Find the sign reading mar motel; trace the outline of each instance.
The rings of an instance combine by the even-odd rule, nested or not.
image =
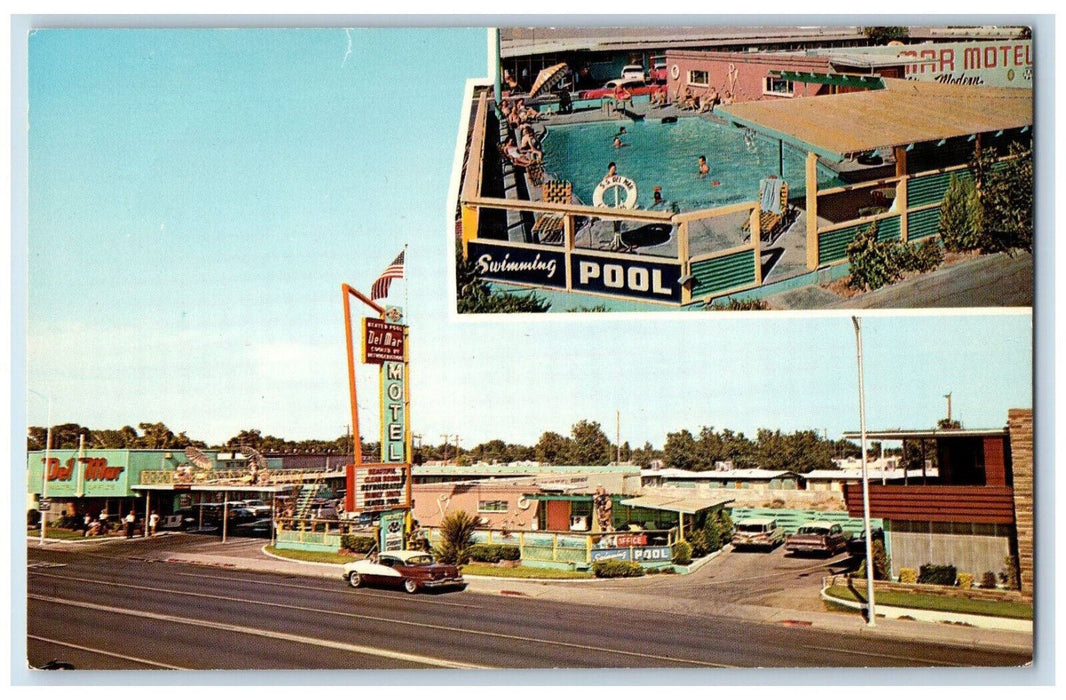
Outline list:
[[[404,326],[368,317],[363,317],[363,363],[381,364],[388,362],[404,362],[405,347]]]

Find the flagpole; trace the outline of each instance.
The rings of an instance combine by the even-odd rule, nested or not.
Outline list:
[[[404,314],[405,318],[409,318],[408,287],[408,279],[407,268],[409,264],[408,254],[408,246],[405,242],[404,251],[404,268],[403,275],[405,293],[404,306]]]

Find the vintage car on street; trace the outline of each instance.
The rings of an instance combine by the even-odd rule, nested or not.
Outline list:
[[[785,541],[784,529],[778,525],[776,519],[767,517],[742,518],[736,522],[735,531],[732,537],[732,542],[734,549],[747,548],[764,548],[769,551],[775,548]]]
[[[450,588],[464,589],[467,585],[457,566],[436,563],[431,555],[422,551],[404,550],[383,551],[378,555],[344,565],[344,577],[352,587],[373,584],[401,587],[408,593],[414,593],[421,589]]]
[[[816,553],[831,556],[847,548],[848,537],[839,524],[821,521],[812,521],[804,524],[797,530],[796,534],[786,537],[785,547],[789,553]]]

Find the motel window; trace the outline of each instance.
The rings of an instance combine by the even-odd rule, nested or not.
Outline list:
[[[778,77],[770,76],[766,76],[764,84],[764,94],[773,95],[792,96],[794,92],[793,82]]]
[[[708,71],[692,70],[688,74],[688,83],[691,85],[696,85],[705,86],[709,84],[709,76]]]
[[[508,500],[479,500],[478,505],[478,512],[508,512]]]

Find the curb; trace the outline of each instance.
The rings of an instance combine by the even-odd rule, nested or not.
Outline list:
[[[336,563],[312,562],[296,559],[289,558],[268,552],[267,549],[268,545],[264,545],[260,551],[266,556],[279,561],[295,564],[329,568],[332,567],[339,567],[343,568],[344,564]]]
[[[1033,621],[1021,619],[922,609],[883,605],[877,605],[875,600],[875,613],[888,619],[901,619],[908,618],[915,621],[922,622],[957,624],[983,629],[990,629],[1033,634]],[[821,589],[820,597],[824,600],[840,606],[860,611],[865,610],[865,605],[860,602],[837,598],[827,594],[828,587]]]

